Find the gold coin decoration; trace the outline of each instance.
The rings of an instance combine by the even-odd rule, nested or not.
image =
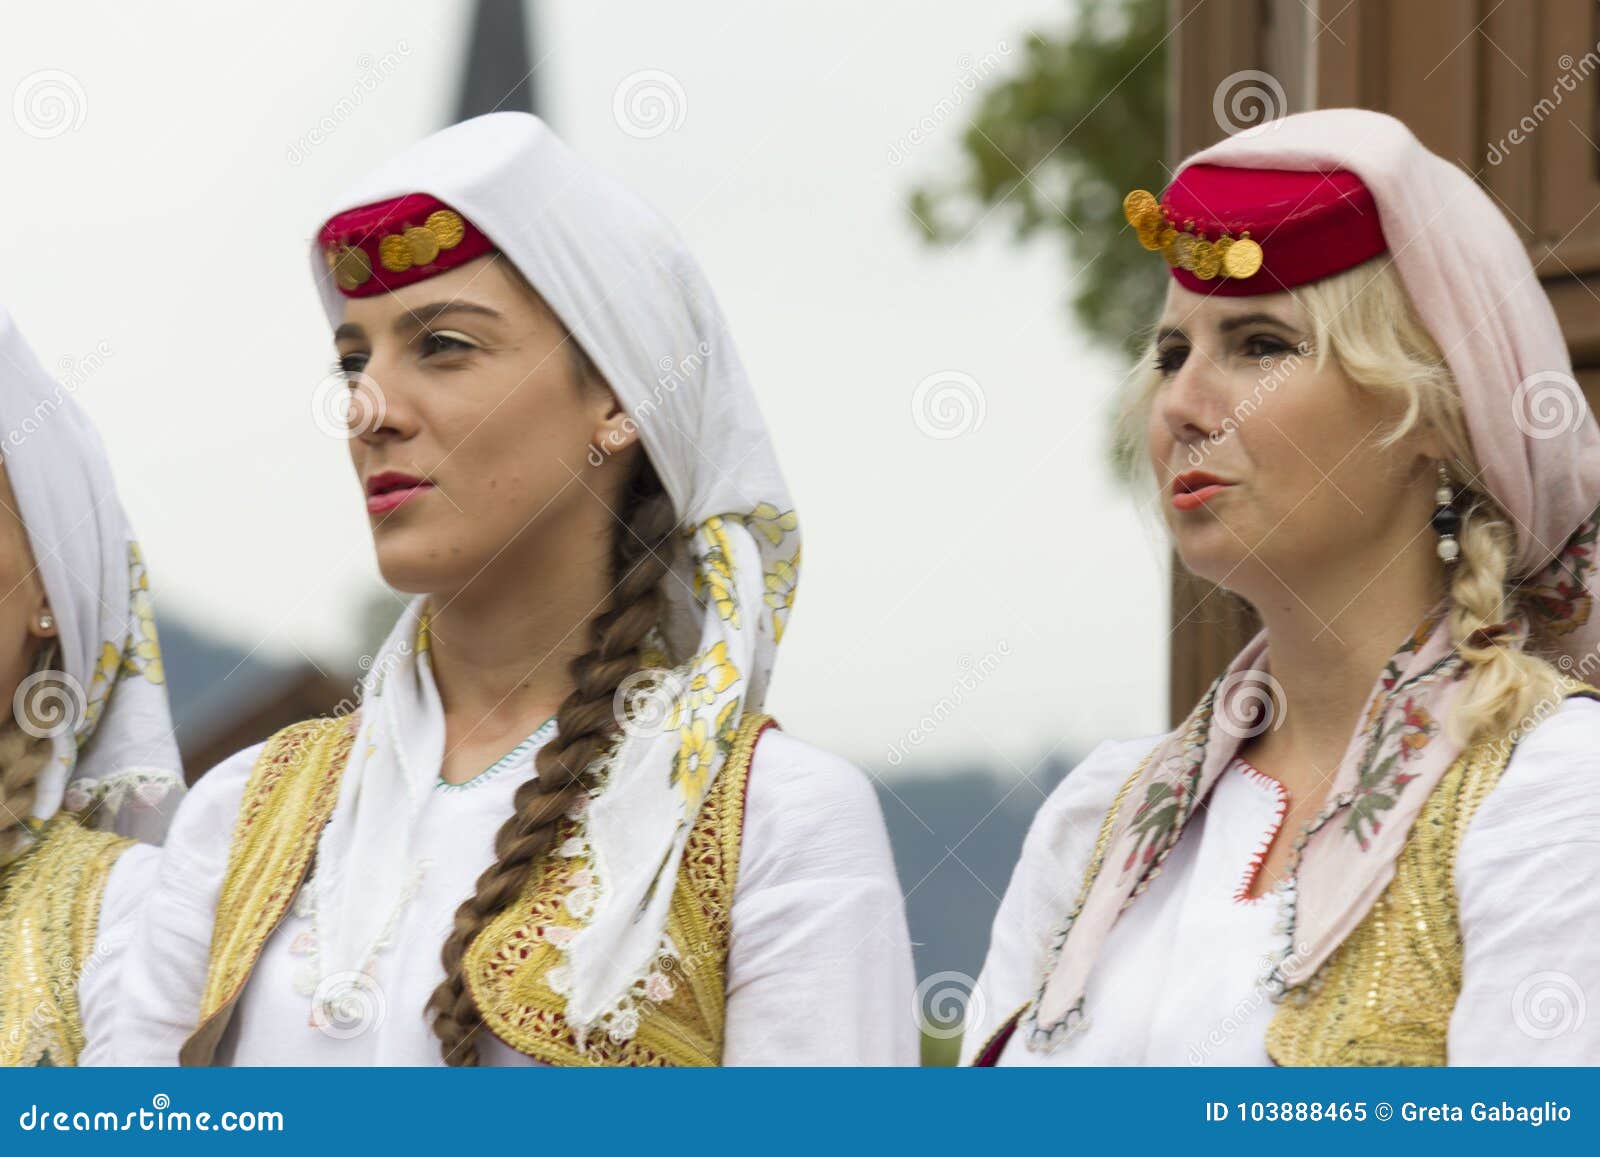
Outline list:
[[[386,270],[397,273],[402,272],[410,268],[413,263],[411,249],[402,235],[392,234],[381,239],[379,246],[380,260]]]
[[[1193,231],[1194,221],[1187,221],[1182,232],[1174,228],[1157,198],[1147,190],[1135,189],[1124,196],[1123,207],[1125,218],[1134,228],[1141,246],[1148,250],[1159,251],[1170,266],[1193,272],[1197,278],[1208,281],[1218,277],[1247,278],[1259,271],[1263,262],[1262,247],[1245,232],[1237,239],[1226,233],[1214,241]]]
[[[465,222],[459,215],[449,210],[438,210],[428,216],[424,226],[431,231],[436,238],[440,249],[447,250],[455,248],[465,238]]]
[[[385,235],[378,243],[379,260],[385,269],[396,274],[434,261],[441,251],[452,249],[461,244],[466,235],[466,221],[452,210],[440,209],[430,214],[422,225],[409,227],[401,232]],[[348,246],[341,248],[330,248],[327,252],[327,261],[341,287],[347,290],[355,288],[370,278],[372,272],[369,258],[362,249]],[[346,263],[347,273],[342,278],[338,265],[341,261]]]
[[[365,252],[357,248],[345,246],[336,250],[330,249],[327,253],[327,262],[336,282],[340,288],[346,291],[354,290],[369,280],[372,274],[370,262]]]
[[[1244,278],[1254,275],[1261,267],[1263,260],[1263,253],[1259,244],[1245,235],[1231,244],[1224,259],[1224,270],[1227,276],[1235,278]]]
[[[425,227],[413,227],[405,230],[402,236],[409,250],[412,263],[418,265],[424,265],[434,260],[440,252],[440,244],[433,231]]]

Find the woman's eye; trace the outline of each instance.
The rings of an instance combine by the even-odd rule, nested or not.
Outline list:
[[[469,342],[447,333],[437,332],[430,332],[423,335],[419,343],[422,357],[427,357],[442,354],[467,351],[479,348]]]
[[[1183,365],[1188,352],[1187,347],[1171,346],[1158,351],[1156,362],[1159,372],[1164,375],[1169,375],[1177,371]]]
[[[1248,357],[1259,359],[1279,356],[1290,351],[1292,347],[1281,339],[1267,335],[1255,335],[1247,340],[1245,344],[1245,352]]]
[[[347,353],[339,356],[336,363],[336,372],[348,377],[353,377],[362,373],[368,363],[369,355],[362,353]]]

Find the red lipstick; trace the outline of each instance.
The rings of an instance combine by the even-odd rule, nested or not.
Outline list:
[[[1172,503],[1175,509],[1182,511],[1190,511],[1198,509],[1216,495],[1235,484],[1204,471],[1187,471],[1176,476],[1172,484]]]
[[[396,471],[383,471],[366,480],[367,508],[370,515],[384,514],[423,493],[434,488],[434,484],[426,479]]]

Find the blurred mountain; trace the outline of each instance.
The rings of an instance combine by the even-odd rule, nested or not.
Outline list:
[[[943,972],[956,972],[975,979],[982,964],[995,911],[1015,865],[1029,824],[1046,796],[1079,760],[1057,753],[1025,775],[978,766],[915,778],[874,775],[906,901],[919,979]]]

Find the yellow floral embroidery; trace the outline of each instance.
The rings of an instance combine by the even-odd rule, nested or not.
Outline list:
[[[702,523],[701,532],[708,546],[701,566],[697,570],[695,578],[695,595],[713,605],[720,618],[735,627],[740,625],[738,601],[733,586],[733,554],[724,521],[720,516],[714,516]]]
[[[697,717],[679,729],[680,747],[674,758],[670,780],[678,788],[691,812],[695,811],[703,798],[714,761],[719,751],[724,754],[731,750],[737,729],[738,700],[730,700],[721,710],[714,729],[708,728],[705,717]]]
[[[781,641],[788,614],[792,607],[797,586],[800,552],[797,548],[795,555],[786,560],[778,559],[764,577],[766,591],[765,602],[773,611],[774,640]]]
[[[773,545],[777,545],[785,534],[795,531],[798,526],[797,516],[794,510],[780,512],[772,503],[763,502],[756,505],[746,519],[747,525],[754,531],[761,533]]]

